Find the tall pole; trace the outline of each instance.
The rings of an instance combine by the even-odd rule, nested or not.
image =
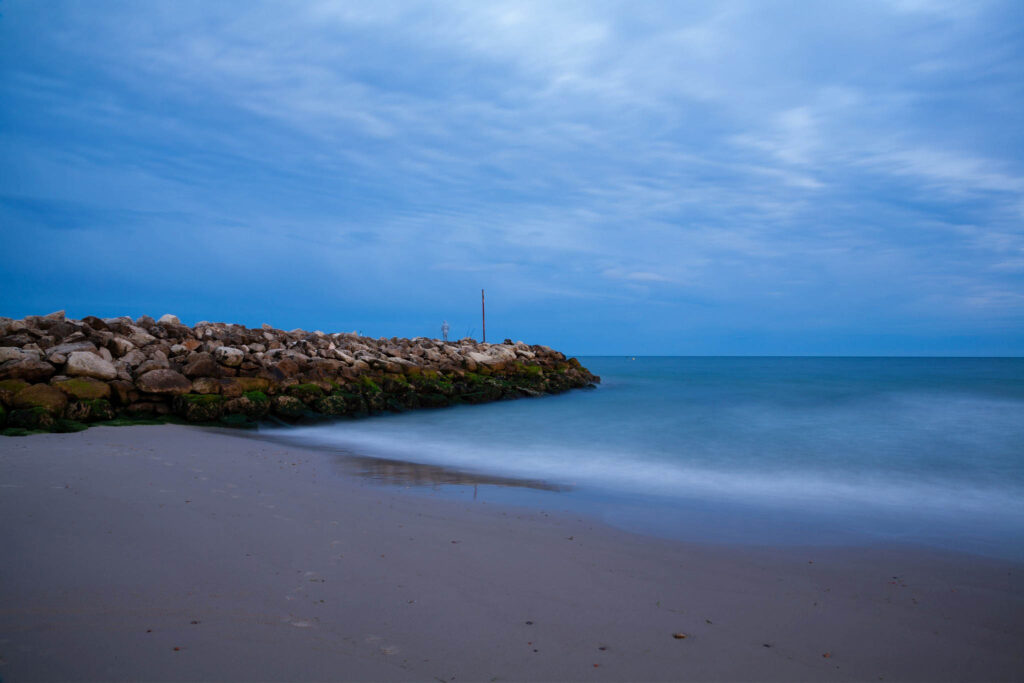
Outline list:
[[[486,329],[485,306],[485,300],[484,289],[481,289],[481,300],[482,322],[482,342],[486,344]]]

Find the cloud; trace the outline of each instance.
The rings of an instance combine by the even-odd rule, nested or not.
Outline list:
[[[10,104],[0,116],[0,194],[23,236],[0,235],[0,246],[33,253],[57,231],[90,227],[77,245],[119,244],[143,250],[145,229],[164,251],[230,283],[273,271],[280,293],[347,290],[371,302],[358,315],[402,297],[425,309],[482,285],[520,306],[524,321],[531,304],[576,311],[578,301],[600,301],[613,283],[616,299],[642,306],[698,307],[717,326],[791,320],[795,336],[808,308],[878,310],[865,326],[899,314],[939,320],[969,299],[1006,312],[1022,306],[1010,293],[1018,289],[1024,178],[1016,119],[1024,70],[1009,3],[871,2],[859,6],[736,2],[640,5],[613,2],[381,3],[316,2],[287,6],[261,1],[237,7],[189,1],[166,6],[117,2],[10,8],[2,25],[0,95]]]

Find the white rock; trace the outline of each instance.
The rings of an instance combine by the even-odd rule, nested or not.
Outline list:
[[[26,358],[28,354],[24,354],[19,348],[13,347],[0,347],[0,363],[2,363],[11,360],[20,360]]]
[[[120,336],[114,336],[108,344],[115,356],[121,357],[128,353],[136,347],[132,342],[125,338]]]
[[[177,316],[168,313],[163,315],[158,319],[157,324],[170,324],[179,325],[181,324],[179,319]]]
[[[244,358],[244,352],[235,348],[224,346],[220,346],[214,350],[213,355],[216,360],[224,365],[231,367],[235,367],[240,365]]]
[[[142,328],[134,325],[128,325],[131,332],[129,339],[135,346],[142,347],[156,340],[155,336],[151,335]]]
[[[103,380],[111,380],[116,378],[118,374],[112,363],[93,353],[80,351],[69,353],[65,370],[66,374],[74,376],[82,376],[91,377]]]

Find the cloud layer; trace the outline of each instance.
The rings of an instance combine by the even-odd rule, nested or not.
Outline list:
[[[372,3],[103,3],[5,3],[0,25],[0,279],[6,316],[68,307],[71,314],[176,313],[182,317],[362,331],[371,335],[437,335],[445,318],[456,334],[478,333],[479,288],[487,287],[490,336],[554,343],[577,353],[1020,353],[1024,343],[1024,125],[1024,14],[1016,3],[888,2],[840,3]]]

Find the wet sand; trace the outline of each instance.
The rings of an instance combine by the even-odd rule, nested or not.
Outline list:
[[[632,534],[566,514],[417,495],[339,474],[333,455],[209,430],[176,426],[93,428],[84,433],[0,439],[0,542],[0,678],[7,683],[31,680],[399,680],[482,681],[549,680],[922,680],[1024,680],[1024,567],[1015,563],[904,546],[860,548],[737,547],[688,544]]]

